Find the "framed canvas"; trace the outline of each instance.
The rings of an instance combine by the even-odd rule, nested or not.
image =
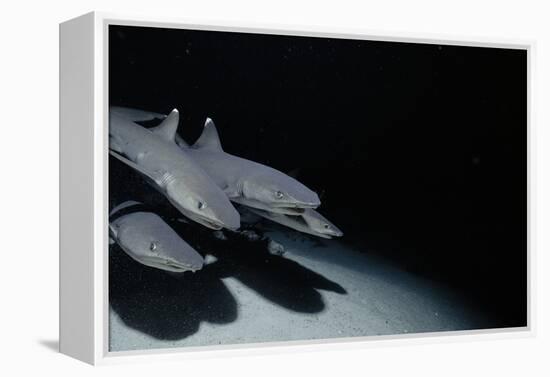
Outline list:
[[[531,42],[481,40],[370,33],[354,30],[320,30],[313,28],[196,23],[99,13],[91,13],[60,24],[60,351],[91,364],[158,358],[362,346],[396,343],[532,335],[533,329],[529,237],[529,117]]]

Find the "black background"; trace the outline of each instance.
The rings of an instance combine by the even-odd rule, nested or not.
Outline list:
[[[117,26],[111,26],[109,45],[110,104],[168,113],[175,106],[181,111],[179,133],[191,143],[199,136],[206,116],[215,119],[225,151],[269,165],[284,172],[300,168],[299,180],[323,196],[320,211],[344,231],[343,241],[369,253],[381,255],[411,272],[446,283],[462,292],[491,315],[495,327],[526,325],[527,185],[527,54],[522,50],[280,36]]]

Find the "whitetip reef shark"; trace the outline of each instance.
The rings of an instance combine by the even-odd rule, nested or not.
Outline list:
[[[253,208],[246,208],[251,212],[259,216],[301,232],[328,239],[335,237],[339,237],[343,236],[343,232],[318,212],[312,209],[305,209],[304,212],[298,215],[288,215],[270,212]]]
[[[115,242],[132,258],[138,262],[147,266],[171,272],[197,271],[203,267],[204,261],[203,257],[194,249],[182,239],[178,235],[174,230],[157,215],[149,210],[140,203],[133,201],[127,201],[113,209],[110,214],[109,227],[110,238]]]
[[[190,146],[176,133],[175,142],[185,151],[190,154],[224,191],[232,201],[241,205],[257,215],[299,231],[324,238],[341,237],[344,233],[318,212],[314,210],[321,204],[317,194],[290,176],[264,165],[229,154],[223,151],[218,133],[214,123],[211,119],[207,118],[201,135],[194,145]],[[163,114],[128,108],[117,108],[117,112],[122,116],[135,121],[143,121],[167,118]]]
[[[292,177],[268,166],[226,153],[223,149],[214,122],[207,117],[202,134],[193,146],[189,146],[178,134],[174,135],[176,143],[196,161],[226,194],[230,200],[236,203],[263,210],[284,214],[298,214],[303,212],[305,208],[317,208],[321,203],[316,193]],[[111,107],[111,113],[125,118],[131,121],[146,121],[154,119],[165,119],[166,115],[148,111],[122,107]]]
[[[192,220],[210,228],[218,230],[224,227],[230,229],[237,229],[240,225],[239,213],[234,208],[226,195],[202,168],[195,161],[188,153],[180,148],[175,142],[175,137],[179,120],[179,113],[175,108],[159,126],[148,129],[134,122],[118,108],[114,108],[110,113],[109,138],[109,146],[111,155],[144,175],[153,186],[159,191],[184,215]],[[137,114],[147,114],[146,111]]]
[[[295,179],[277,170],[265,165],[226,153],[223,149],[214,122],[207,117],[202,134],[191,147],[178,135],[176,135],[176,142],[184,151],[188,152],[226,194],[231,201],[254,208],[282,214],[298,214],[309,208],[317,208],[321,203],[317,194]]]

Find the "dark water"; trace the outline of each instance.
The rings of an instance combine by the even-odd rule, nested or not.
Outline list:
[[[215,119],[225,151],[286,171],[300,168],[299,179],[322,196],[321,212],[345,232],[342,241],[351,247],[377,253],[389,262],[421,277],[440,282],[463,293],[473,307],[480,308],[491,317],[489,328],[526,325],[527,191],[526,87],[527,52],[518,50],[361,41],[129,27],[110,27],[110,104],[167,113],[176,106],[181,114],[179,133],[191,143],[199,136],[206,116]],[[201,318],[231,323],[239,300],[227,293],[219,279],[244,261],[237,255],[190,277],[200,297],[213,297],[202,304],[228,308],[214,320],[206,310],[189,308],[184,299],[166,298],[165,303],[182,311],[182,318],[199,318],[180,333],[173,333],[173,325],[149,330],[159,336],[181,336],[194,331]],[[292,276],[293,286],[304,288],[306,298],[300,303],[276,293],[281,287],[263,286],[250,271],[242,274],[282,306],[304,305],[303,311],[319,309],[315,284],[327,284],[338,291],[338,287],[292,264],[278,266]],[[142,187],[141,179],[111,160],[110,190],[112,203],[128,199],[152,201],[170,213],[162,197]],[[116,311],[118,300],[134,300],[133,317],[161,315],[158,298],[149,300],[139,284],[128,288],[118,274],[111,282],[111,303]],[[151,290],[175,289],[171,280],[156,271],[145,272],[158,285]],[[122,255],[113,268],[126,265]]]

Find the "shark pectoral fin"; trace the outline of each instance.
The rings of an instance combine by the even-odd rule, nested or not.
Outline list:
[[[140,173],[146,177],[154,181],[157,185],[161,185],[160,179],[161,181],[161,177],[154,174],[144,169],[140,166],[134,162],[124,157],[118,153],[112,150],[110,150],[110,154],[115,157],[119,160]]]
[[[123,149],[119,144],[115,138],[111,136],[109,136],[109,149],[115,151],[119,153],[122,153]]]
[[[109,223],[109,244],[110,244],[114,243],[116,238],[117,234],[115,227],[113,226]],[[111,242],[112,240],[112,243]]]
[[[193,148],[200,149],[204,148],[212,150],[223,151],[218,133],[215,125],[212,119],[207,118],[205,122],[204,128],[202,133],[198,140],[197,140],[193,146]]]
[[[166,119],[163,120],[161,124],[151,129],[153,133],[158,135],[164,139],[171,142],[175,142],[176,134],[179,122],[179,113],[177,109],[173,109]]]
[[[237,189],[227,184],[226,186],[222,188],[222,190],[226,195],[227,197],[231,199],[240,197],[240,195]]]
[[[224,189],[224,192],[229,199],[239,198],[237,197],[241,196],[236,192],[231,190],[232,191],[225,191]]]

